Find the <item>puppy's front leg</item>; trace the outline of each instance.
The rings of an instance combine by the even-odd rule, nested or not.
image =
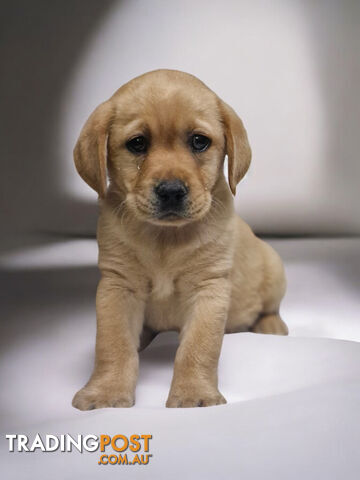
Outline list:
[[[81,410],[87,410],[106,407],[130,407],[134,404],[136,383],[139,363],[138,354],[139,339],[143,322],[144,310],[144,301],[139,299],[114,276],[103,276],[100,281],[97,292],[96,304],[97,316],[97,328],[95,366],[93,373],[89,381],[75,396],[72,402],[73,406]]]
[[[192,305],[189,316],[180,334],[180,345],[176,354],[173,379],[166,407],[191,407],[216,405],[226,403],[225,399],[218,390],[218,384],[217,371],[229,303],[230,285],[228,279],[213,279],[196,288],[196,293],[190,300]]]

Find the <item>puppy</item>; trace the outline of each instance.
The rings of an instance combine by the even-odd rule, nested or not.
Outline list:
[[[285,291],[285,278],[281,260],[272,248],[254,235],[249,227],[234,213],[233,198],[237,185],[249,168],[251,153],[245,129],[237,113],[194,76],[177,71],[159,70],[142,75],[123,86],[107,101],[98,106],[86,122],[74,150],[75,164],[79,174],[99,195],[100,212],[97,234],[101,277],[96,296],[97,326],[95,366],[90,380],[74,397],[73,406],[81,410],[108,407],[130,407],[134,404],[139,362],[138,351],[146,346],[159,331],[174,330],[180,333],[180,343],[176,355],[172,382],[166,407],[212,406],[227,402],[218,389],[217,367],[224,332],[248,331],[287,335],[287,328],[279,315],[279,305]],[[228,157],[228,186],[223,173],[224,155]]]

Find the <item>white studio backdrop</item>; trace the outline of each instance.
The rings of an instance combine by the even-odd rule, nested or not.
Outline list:
[[[5,2],[0,20],[2,71],[0,77],[0,158],[3,164],[0,179],[0,223],[2,227],[0,250],[5,251],[24,246],[26,236],[44,234],[95,235],[97,213],[96,194],[80,179],[73,165],[72,151],[82,126],[95,107],[131,78],[157,68],[173,68],[195,74],[236,110],[245,122],[253,152],[253,161],[249,172],[237,190],[236,204],[239,214],[259,233],[271,235],[336,235],[360,233],[359,196],[360,161],[358,144],[360,119],[360,2],[356,0],[211,0],[111,0],[33,1]]]
[[[120,86],[135,76],[157,68],[172,68],[186,71],[196,75],[225,100],[232,105],[243,119],[248,132],[253,152],[253,162],[249,173],[238,190],[236,202],[239,213],[258,231],[265,233],[344,233],[360,231],[360,218],[358,214],[359,185],[358,141],[359,99],[360,61],[357,55],[360,35],[355,30],[359,17],[353,14],[357,10],[354,2],[311,2],[278,0],[226,1],[184,0],[180,2],[135,0],[115,2],[90,37],[63,91],[58,129],[55,140],[66,165],[60,165],[64,188],[69,195],[95,201],[96,196],[73,171],[72,149],[84,121],[97,104],[109,97]]]

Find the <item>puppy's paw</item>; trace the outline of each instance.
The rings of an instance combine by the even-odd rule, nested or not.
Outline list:
[[[194,390],[189,390],[185,389],[181,392],[170,392],[169,396],[166,403],[166,407],[171,408],[182,408],[205,407],[226,404],[226,400],[220,392],[216,388],[212,391],[207,390],[203,392]]]
[[[280,335],[288,335],[288,327],[278,314],[271,314],[269,315],[265,315],[259,318],[255,324],[251,329],[252,332],[258,333]]]
[[[128,408],[133,406],[135,402],[135,399],[133,394],[126,392],[119,392],[103,390],[89,386],[86,386],[76,393],[71,404],[76,408],[83,411],[101,408]]]

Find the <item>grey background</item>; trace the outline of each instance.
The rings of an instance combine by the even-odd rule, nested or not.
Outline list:
[[[239,212],[258,232],[273,235],[298,235],[355,234],[360,232],[360,217],[358,212],[360,168],[358,146],[360,112],[359,1],[254,1],[196,2],[132,1],[49,1],[1,1],[1,150],[2,174],[0,178],[1,201],[0,220],[2,228],[1,248],[5,252],[48,235],[94,235],[96,220],[96,195],[78,178],[72,164],[72,148],[82,125],[93,108],[127,80],[145,71],[161,67],[178,68],[196,74],[236,109],[246,124],[254,153],[253,164],[249,174],[239,189],[236,201]]]

